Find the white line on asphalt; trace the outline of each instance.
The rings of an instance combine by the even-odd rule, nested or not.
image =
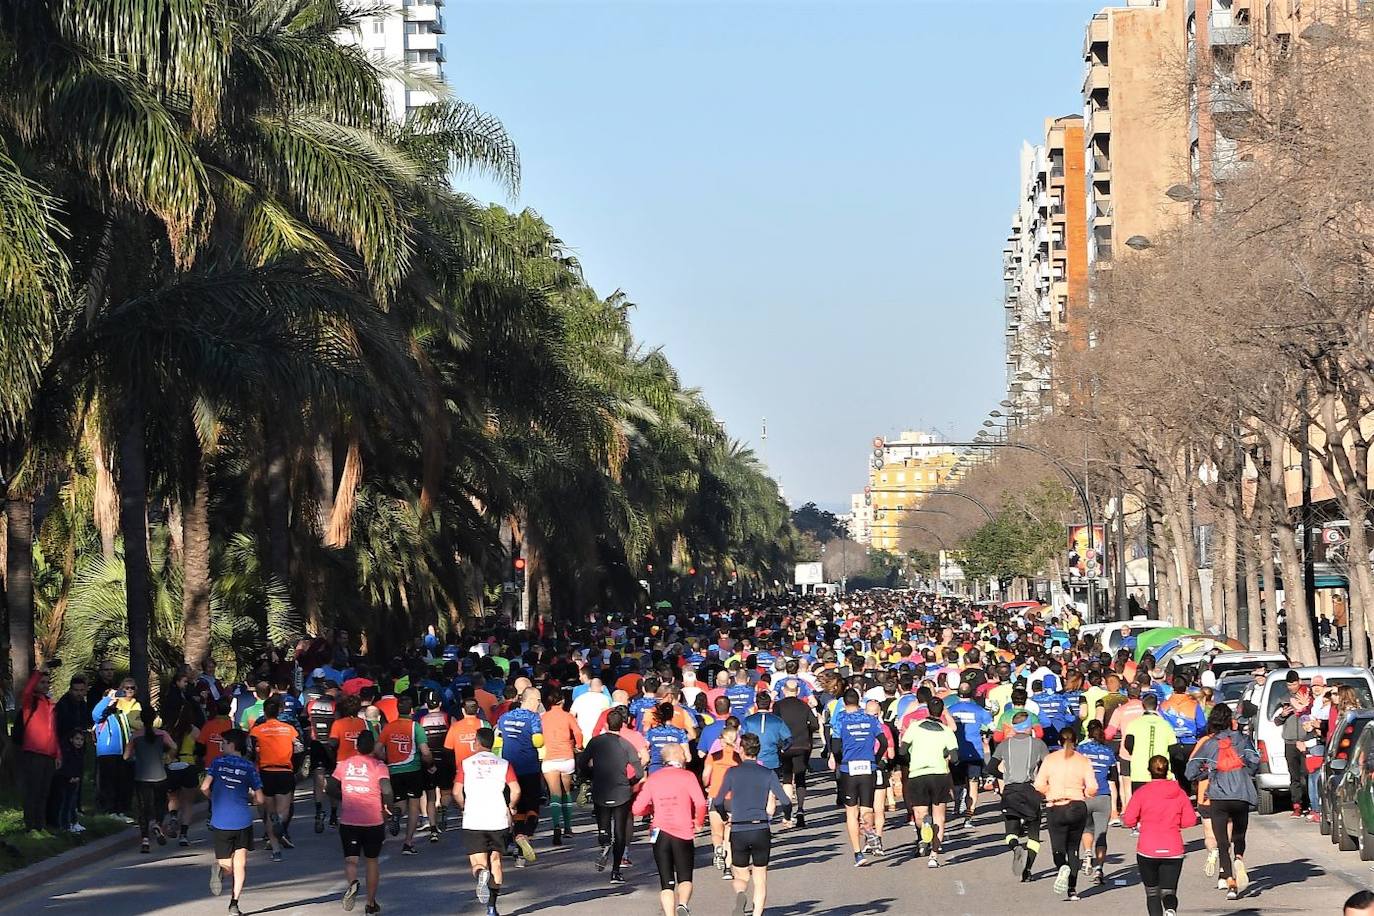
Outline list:
[[[963,882],[959,880],[954,881],[954,885],[957,895],[965,895],[965,886]]]

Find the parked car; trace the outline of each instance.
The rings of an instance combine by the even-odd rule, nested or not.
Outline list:
[[[1231,705],[1234,716],[1238,711],[1236,707],[1245,692],[1255,681],[1249,672],[1232,672],[1218,679],[1213,689],[1213,703],[1226,703]]]
[[[1288,798],[1289,776],[1285,756],[1281,728],[1273,719],[1281,704],[1289,698],[1289,691],[1285,678],[1290,670],[1296,670],[1304,682],[1318,675],[1324,677],[1328,688],[1349,687],[1354,688],[1361,707],[1374,707],[1374,679],[1369,670],[1357,667],[1313,666],[1293,669],[1276,669],[1268,673],[1262,682],[1252,684],[1242,698],[1242,718],[1248,720],[1246,727],[1255,743],[1261,758],[1260,768],[1256,776],[1260,814],[1267,815],[1277,810],[1276,795]]]
[[[1331,813],[1332,837],[1341,850],[1349,851],[1358,849],[1362,860],[1374,862],[1374,799],[1370,799],[1374,786],[1374,729],[1365,728],[1353,747],[1345,775],[1337,784]]]
[[[1321,769],[1318,786],[1321,797],[1321,814],[1319,826],[1322,835],[1333,836],[1333,842],[1336,842],[1332,825],[1332,814],[1336,806],[1336,795],[1340,784],[1349,773],[1350,759],[1360,736],[1370,722],[1374,720],[1374,709],[1354,709],[1343,713],[1337,720],[1328,739]]]
[[[1217,679],[1229,674],[1239,672],[1247,675],[1258,669],[1272,670],[1291,667],[1289,659],[1279,652],[1226,651],[1214,655],[1208,650],[1186,654],[1178,653],[1168,659],[1166,667],[1170,675],[1181,674],[1191,677],[1195,673],[1209,669]]]
[[[1174,626],[1171,620],[1156,620],[1136,618],[1131,620],[1088,624],[1079,629],[1080,638],[1090,636],[1102,642],[1106,651],[1114,653],[1122,644],[1121,630],[1123,626],[1129,628],[1131,635],[1137,637],[1148,630],[1157,628]]]

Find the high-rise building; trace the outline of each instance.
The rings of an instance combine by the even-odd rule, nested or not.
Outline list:
[[[851,495],[851,511],[843,518],[849,538],[857,543],[866,545],[871,542],[872,509],[871,502],[871,494],[858,493]]]
[[[359,32],[340,33],[340,41],[359,45],[372,55],[393,64],[404,64],[413,72],[437,82],[444,81],[443,64],[445,59],[440,37],[446,32],[443,12],[444,0],[402,0],[399,9],[363,18]],[[428,88],[412,88],[399,78],[389,77],[384,81],[388,107],[394,117],[403,119],[416,108],[436,101],[435,93]]]
[[[1004,267],[1009,415],[1013,425],[1050,410],[1058,393],[1052,375],[1054,348],[1066,342],[1075,347],[1085,346],[1084,313],[1087,304],[1088,282],[1084,131],[1083,118],[1074,115],[1046,120],[1044,142],[1035,146],[1023,142],[1021,154],[1020,202],[1004,252]]]
[[[871,501],[871,547],[897,552],[900,548],[904,531],[915,530],[914,526],[931,527],[917,510],[930,491],[941,487],[960,458],[953,447],[941,444],[929,433],[904,430],[896,440],[874,439],[871,455],[868,488],[865,494]]]
[[[1188,44],[1186,28],[1186,0],[1131,0],[1124,6],[1107,8],[1093,16],[1087,27],[1084,48],[1085,73],[1082,87],[1090,180],[1087,185],[1088,255],[1090,265],[1104,268],[1126,243],[1143,244],[1187,216],[1190,204],[1172,201],[1165,192],[1189,178],[1189,114],[1169,89],[1180,84]]]

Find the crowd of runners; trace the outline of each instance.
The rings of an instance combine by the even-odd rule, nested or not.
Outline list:
[[[856,868],[883,858],[894,843],[912,843],[927,868],[943,868],[950,835],[990,829],[1004,845],[1011,880],[1029,882],[1044,874],[1042,842],[1047,834],[1053,868],[1046,894],[1074,902],[1081,887],[1103,884],[1108,845],[1134,855],[1151,916],[1174,913],[1184,857],[1183,831],[1202,821],[1207,851],[1203,869],[1228,901],[1247,894],[1246,835],[1259,756],[1228,707],[1183,677],[1167,681],[1150,655],[1103,651],[1071,609],[1004,609],[914,593],[873,592],[836,599],[784,596],[699,611],[671,609],[557,625],[535,633],[479,628],[451,641],[429,631],[403,656],[381,660],[358,655],[345,632],[269,660],[240,684],[222,685],[211,670],[174,678],[176,723],[147,722],[134,729],[124,757],[135,761],[144,852],[174,836],[185,841],[196,791],[210,798],[211,893],[230,887],[229,913],[238,915],[250,854],[261,841],[272,863],[290,855],[300,833],[336,833],[346,880],[342,909],[380,913],[378,858],[389,833],[409,856],[454,835],[467,856],[475,894],[491,916],[521,869],[537,865],[540,845],[562,846],[583,829],[596,836],[587,854],[587,882],[625,883],[636,834],[651,846],[665,916],[689,916],[698,836],[709,833],[712,871],[733,884],[735,916],[765,913],[773,839],[823,805],[843,809],[843,836]],[[577,811],[590,807],[595,827],[577,825]]]

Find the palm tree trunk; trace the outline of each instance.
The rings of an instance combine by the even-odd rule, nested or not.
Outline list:
[[[266,516],[268,529],[268,574],[284,586],[290,585],[290,544],[289,539],[290,509],[288,467],[285,445],[279,430],[269,418],[265,424],[264,436],[267,465],[266,470],[267,496]]]
[[[16,695],[26,682],[32,669],[34,656],[34,607],[32,563],[33,531],[33,503],[31,498],[16,496],[8,499],[5,506],[7,547],[5,595],[8,617],[9,657],[11,680]]]
[[[190,498],[182,507],[184,584],[183,589],[183,660],[189,666],[200,671],[209,652],[211,637],[211,603],[210,542],[211,537],[209,513],[210,491],[207,460],[198,445],[194,446],[196,467],[195,486]]]
[[[151,615],[151,581],[147,534],[147,483],[145,425],[141,400],[130,394],[119,444],[119,465],[120,529],[123,540],[130,672],[138,687],[138,694],[146,709],[150,699],[149,638]]]

